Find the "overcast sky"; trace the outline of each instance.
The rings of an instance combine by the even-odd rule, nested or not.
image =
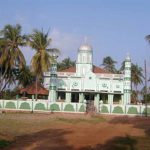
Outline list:
[[[77,55],[77,50],[80,44],[84,42],[84,38],[86,35],[88,43],[93,46],[94,59],[94,63],[99,66],[102,62],[102,59],[107,56],[111,56],[115,60],[118,62],[119,66],[124,59],[127,53],[130,53],[133,62],[139,64],[142,68],[144,64],[144,59],[147,59],[148,65],[150,67],[150,46],[145,39],[145,35],[150,34],[150,0],[2,0],[0,6],[0,30],[7,24],[12,24],[14,25],[18,23],[22,25],[24,34],[31,33],[34,28],[41,29],[43,28],[46,33],[50,28],[50,36],[52,39],[51,47],[55,47],[61,49],[61,53],[60,60],[68,56],[75,60]],[[27,48],[23,49],[28,65],[35,51]]]

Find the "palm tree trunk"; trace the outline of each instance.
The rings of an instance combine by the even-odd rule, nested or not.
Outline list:
[[[138,95],[137,84],[136,86],[136,103],[138,99]]]
[[[35,98],[37,102],[38,93],[37,95],[37,89],[38,77],[36,75],[36,89]]]

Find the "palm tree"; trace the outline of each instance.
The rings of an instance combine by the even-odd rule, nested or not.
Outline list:
[[[121,73],[124,71],[125,67],[125,60],[124,60],[121,65],[121,69],[120,67],[119,71]]]
[[[108,56],[104,58],[103,61],[102,65],[103,65],[105,70],[110,71],[108,72],[116,73],[117,71],[115,67],[115,65],[117,62],[113,60],[110,56]]]
[[[142,74],[143,69],[136,64],[136,65],[132,63],[131,68],[131,80],[135,87],[135,88],[137,92],[137,87],[138,85],[143,83],[143,78],[144,80],[143,72]]]
[[[47,50],[49,45],[51,41],[52,40],[48,37],[48,33],[45,34],[42,29],[42,31],[37,30],[33,30],[33,33],[29,35],[28,42],[29,42],[29,46],[36,51],[36,52],[31,61],[31,69],[34,74],[36,74],[36,75],[38,79],[42,78],[43,74],[43,72],[47,71],[50,67],[51,61],[51,57],[48,52]]]
[[[17,68],[21,69],[25,64],[26,63],[25,60],[24,56],[20,49],[20,46],[25,46],[26,44],[25,36],[21,34],[21,29],[22,29],[20,25],[18,24],[14,26],[10,25],[5,25],[3,29],[0,32],[1,39],[0,40],[0,46],[1,52],[0,59],[0,63],[2,70],[2,79],[1,83],[5,80],[4,86],[2,87],[1,85],[1,90],[5,88],[7,84],[11,84],[14,80],[12,74],[13,69],[17,67]]]
[[[50,52],[58,50],[56,49],[50,49],[48,48],[50,44],[51,40],[48,35],[48,32],[46,33],[43,32],[43,29],[42,31],[38,30],[34,29],[36,30],[33,30],[33,33],[29,35],[27,41],[28,39],[28,43],[30,47],[36,51],[36,52],[31,61],[31,71],[32,71],[35,76],[36,74],[36,87],[37,85],[37,81],[38,83],[41,78],[42,80],[43,74],[43,73],[49,70],[52,60],[53,62],[53,57],[48,53]],[[36,100],[37,98],[37,92],[36,94]],[[36,88],[37,90],[37,87]]]
[[[74,67],[75,65],[75,61],[72,61],[69,57],[67,58],[66,58],[59,63],[58,64],[58,70],[60,71],[66,69],[70,67]]]

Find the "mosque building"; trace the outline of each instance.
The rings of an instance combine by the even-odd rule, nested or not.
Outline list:
[[[105,104],[121,104],[123,105],[130,104],[131,100],[131,60],[129,56],[128,55],[125,59],[125,66],[124,73],[120,74],[117,74],[111,73],[101,68],[94,65],[93,62],[93,51],[92,47],[88,44],[83,44],[79,47],[76,61],[76,65],[75,67],[71,67],[62,71],[58,72],[57,71],[57,66],[53,63],[52,66],[51,71],[47,72],[45,72],[44,77],[44,85],[48,90],[49,88],[49,101],[64,101],[69,103],[73,102],[77,102],[82,103],[89,100],[94,101],[95,105],[101,101]]]

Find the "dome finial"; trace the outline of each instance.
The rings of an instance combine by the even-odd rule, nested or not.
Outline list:
[[[92,51],[92,47],[87,43],[87,39],[88,39],[86,35],[84,38],[84,40],[83,44],[80,45],[79,50],[86,51]]]
[[[87,36],[85,36],[84,39],[84,44],[87,44]]]
[[[127,52],[126,57],[126,61],[131,61],[130,54],[131,53]]]

